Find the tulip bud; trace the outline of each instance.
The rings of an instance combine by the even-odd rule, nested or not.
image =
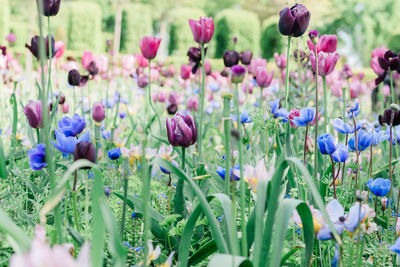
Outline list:
[[[42,15],[49,17],[50,16],[54,16],[58,14],[60,8],[61,0],[36,0],[37,2],[38,8],[39,6],[39,1],[42,1],[42,5],[43,11]]]
[[[242,66],[238,65],[236,65],[231,68],[232,73],[231,78],[232,83],[241,83],[243,80],[246,73],[246,69]]]
[[[94,163],[96,163],[96,149],[94,145],[91,142],[87,141],[84,141],[80,142],[75,145],[74,154],[74,160],[76,161],[80,159],[86,159]],[[83,168],[85,169],[89,168],[87,167]]]
[[[96,122],[101,123],[105,118],[105,108],[102,102],[95,102],[92,109],[92,117]]]
[[[25,114],[31,127],[34,128],[41,128],[42,126],[42,103],[39,101],[33,101],[31,100],[28,105],[25,106],[23,111]]]
[[[145,88],[148,84],[148,79],[146,75],[141,75],[137,80],[138,87],[141,88]]]
[[[192,67],[189,65],[182,64],[181,67],[181,71],[180,75],[183,80],[186,80],[190,78],[191,70],[192,72]]]
[[[296,4],[290,8],[285,8],[280,11],[280,18],[278,23],[278,27],[281,34],[288,36],[299,37],[305,33],[308,27],[311,15],[305,6],[300,4]]]
[[[240,60],[243,65],[250,65],[253,55],[253,53],[252,52],[247,50],[248,51],[244,51],[239,54],[239,56]]]
[[[197,129],[196,124],[192,116],[188,115],[177,114],[172,118],[167,118],[166,124],[167,130],[168,139],[171,145],[177,147],[188,147],[194,144],[197,140]]]
[[[167,110],[168,114],[171,115],[175,115],[178,109],[178,108],[177,104],[173,103],[172,103],[168,105]]]
[[[309,37],[313,44],[317,44],[318,42],[319,32],[315,30],[313,30],[309,32]]]
[[[81,77],[79,71],[77,69],[73,69],[69,71],[68,76],[68,83],[72,86],[78,86],[80,85]]]
[[[239,56],[238,52],[237,52],[233,50],[227,50],[226,52],[225,50],[223,57],[224,65],[227,67],[231,67],[238,64],[239,60]]]
[[[394,111],[399,111],[400,109],[399,105],[393,103],[391,104],[390,105],[390,109]]]

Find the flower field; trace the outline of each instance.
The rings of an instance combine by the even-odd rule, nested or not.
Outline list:
[[[208,16],[204,16],[202,10],[182,7],[167,19],[154,2],[132,3],[102,2],[117,11],[115,17],[106,13],[95,19],[103,6],[92,1],[32,0],[32,30],[21,36],[11,17],[0,10],[0,19],[9,23],[4,38],[0,40],[1,95],[0,104],[0,266],[23,267],[180,266],[258,266],[400,266],[400,191],[399,182],[400,107],[399,103],[400,59],[395,36],[389,41],[378,34],[374,43],[365,41],[357,57],[346,50],[348,37],[342,29],[322,26],[314,21],[314,14],[306,3],[272,3],[280,9],[267,19],[261,35],[257,14],[241,9],[243,3],[229,6],[226,1],[216,1],[233,8],[210,12],[216,7],[207,0]],[[12,14],[20,12],[14,3],[0,0],[0,4]],[[353,10],[366,14],[369,6],[361,2]],[[100,45],[97,41],[100,34],[109,38]],[[169,21],[169,35],[164,27],[163,21]],[[333,23],[349,23],[336,18]],[[243,29],[235,34],[231,27]],[[375,21],[382,21],[379,11]],[[150,16],[158,16],[159,20],[152,21]],[[114,32],[101,32],[112,27]],[[136,23],[144,27],[129,27]],[[241,23],[254,26],[247,29]],[[60,21],[69,21],[60,27]]]

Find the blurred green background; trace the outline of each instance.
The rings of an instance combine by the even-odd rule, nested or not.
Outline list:
[[[114,40],[115,23],[118,12],[122,13],[120,48],[121,53],[134,53],[139,51],[139,39],[145,35],[156,35],[162,38],[161,57],[186,58],[187,49],[194,44],[187,19],[202,16],[213,16],[215,21],[215,35],[209,47],[209,57],[220,57],[226,49],[232,49],[232,39],[235,35],[239,39],[235,49],[241,51],[249,48],[257,55],[270,59],[274,53],[283,51],[286,39],[282,38],[277,29],[278,14],[280,9],[296,2],[277,0],[155,0],[139,1],[119,0],[62,0],[60,13],[52,19],[52,31],[57,40],[62,40],[67,44],[68,54],[79,56],[84,49],[100,53],[106,50],[106,40]],[[400,51],[400,29],[397,25],[400,18],[400,0],[382,0],[378,1],[362,0],[309,0],[301,2],[312,12],[310,29],[317,29],[323,34],[337,34],[339,38],[339,53],[348,60],[351,65],[360,67],[369,65],[371,49],[385,44],[389,49]],[[37,23],[36,0],[0,0],[0,45],[6,42],[4,38],[8,32],[14,32],[17,36],[16,51],[23,51],[24,44],[29,41],[30,37],[38,32]],[[297,43],[304,49],[304,39]]]

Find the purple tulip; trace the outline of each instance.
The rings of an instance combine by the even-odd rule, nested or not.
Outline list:
[[[264,88],[268,87],[271,84],[274,74],[273,70],[269,75],[266,68],[261,68],[261,67],[257,69],[256,76],[256,81],[259,87]]]
[[[224,52],[223,59],[225,67],[231,67],[238,64],[239,60],[239,53],[237,51],[231,50],[227,50]]]
[[[231,68],[232,73],[231,78],[232,83],[238,83],[242,82],[246,73],[246,69],[242,66],[240,65],[236,65]]]
[[[38,7],[39,5],[39,1],[42,1],[43,15],[46,16],[54,16],[58,14],[60,8],[61,0],[37,0]]]
[[[197,128],[193,117],[188,114],[184,115],[178,113],[173,118],[167,118],[166,124],[167,130],[168,139],[171,145],[177,147],[188,147],[194,144],[197,140]]]
[[[325,77],[330,74],[332,73],[335,68],[337,62],[340,58],[340,55],[335,52],[336,53],[327,53],[322,52],[318,53],[318,74],[321,76]],[[315,55],[312,51],[310,54],[310,59],[314,72],[316,72],[316,60]]]
[[[73,69],[69,71],[68,76],[68,83],[72,86],[80,86],[81,76],[78,70],[77,69]]]
[[[92,109],[92,116],[93,120],[94,120],[99,123],[103,121],[105,118],[105,108],[102,102],[95,102]]]
[[[94,145],[89,141],[84,141],[77,143],[74,150],[74,160],[76,161],[80,159],[86,159],[94,163],[96,163],[97,156],[96,155],[96,149]],[[83,168],[86,169],[86,168],[87,167]]]
[[[31,100],[24,108],[23,112],[24,112],[27,118],[29,123],[32,128],[41,128],[42,126],[42,103],[39,101],[33,101]]]
[[[39,60],[40,60],[40,56],[39,49],[40,37],[38,36],[36,36],[31,39],[31,45],[25,44],[25,47],[29,49],[33,56],[34,56]],[[49,45],[49,36],[47,36],[44,41],[45,48],[45,52],[48,59],[49,57],[50,52]],[[52,55],[51,57],[53,58],[57,52],[55,48],[55,43],[54,38],[55,37],[51,36],[51,47]]]
[[[302,36],[306,31],[308,27],[310,20],[311,15],[307,8],[303,5],[299,4],[296,4],[290,8],[290,9],[286,7],[280,11],[280,18],[278,24],[279,30],[282,35],[297,37]]]
[[[248,51],[244,51],[239,54],[239,56],[240,60],[243,65],[250,65],[253,55],[253,53],[251,51],[247,50]]]

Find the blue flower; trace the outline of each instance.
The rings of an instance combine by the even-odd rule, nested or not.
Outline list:
[[[332,267],[336,267],[339,260],[339,247],[337,243],[335,243],[335,250],[334,257],[331,264]]]
[[[279,99],[276,99],[276,100],[269,102],[270,110],[271,113],[273,114],[277,113],[276,112],[279,108]]]
[[[56,130],[55,133],[56,142],[52,141],[51,142],[55,148],[64,154],[70,154],[74,152],[75,147],[77,143],[84,141],[90,141],[90,134],[91,133],[87,132],[83,134],[77,139],[76,137],[64,135],[60,130]]]
[[[250,116],[249,115],[247,110],[245,111],[241,114],[240,115],[240,123],[244,124],[245,123],[251,123],[252,121]]]
[[[36,171],[41,169],[47,166],[47,163],[45,157],[45,144],[37,144],[36,148],[33,148],[28,151],[29,161],[29,165],[31,168],[32,169]]]
[[[388,248],[392,251],[400,255],[400,237],[396,240],[395,244],[392,245]]]
[[[344,224],[345,228],[348,232],[354,233],[358,226],[360,221],[362,221],[365,215],[366,211],[364,208],[360,208],[360,204],[357,202],[356,204],[351,207],[348,214]]]
[[[332,232],[328,225],[326,225],[320,229],[317,235],[317,239],[323,241],[330,240],[334,237],[333,236]],[[341,235],[343,231],[344,227],[342,223],[339,222],[334,224],[334,227],[338,234]]]
[[[297,126],[304,127],[313,122],[315,118],[316,112],[315,108],[310,108],[306,107],[308,108],[302,108],[300,111],[300,116],[294,118],[293,123]]]
[[[170,174],[170,171],[169,171],[161,166],[160,165],[160,169],[163,173],[168,174]],[[174,160],[171,160],[171,162],[174,166],[178,167],[178,163]]]
[[[367,181],[367,186],[372,193],[376,196],[381,196],[379,197],[386,195],[390,190],[391,184],[390,179],[378,178],[374,179],[376,180],[371,179]]]
[[[338,132],[344,134],[354,133],[354,126],[352,126],[348,123],[344,122],[341,118],[331,119],[331,123],[334,129]],[[362,127],[361,123],[357,123],[357,131]]]
[[[237,171],[240,170],[239,164],[238,166],[234,166],[233,169],[231,167],[230,172],[230,179],[231,181],[236,180],[236,181],[240,180],[240,178],[237,174]],[[219,166],[218,166],[217,170],[217,174],[223,179],[225,179],[225,175],[226,171],[225,169]]]
[[[124,112],[120,112],[119,115],[120,118],[123,119],[126,117],[126,113]]]
[[[106,140],[110,140],[111,136],[111,135],[110,131],[108,131],[104,130],[103,132],[102,130],[102,137]]]
[[[375,132],[375,130],[372,134],[372,140],[371,145],[376,145],[384,141],[389,139],[389,135],[383,131]]]
[[[281,118],[284,123],[288,122],[289,117],[289,113],[285,108],[281,108],[277,110],[274,115],[275,115],[275,118]]]
[[[354,107],[350,108],[347,112],[349,118],[353,118],[353,114],[355,118],[356,117],[360,114],[361,110],[360,112],[359,102],[358,101],[356,102],[355,103]]]
[[[75,114],[71,119],[67,116],[58,122],[58,127],[61,132],[63,132],[64,135],[69,136],[76,136],[81,133],[84,129],[86,125],[84,119],[80,118],[78,114]]]
[[[317,139],[318,144],[320,152],[323,154],[331,154],[336,150],[335,139],[331,134],[325,133],[327,134],[320,135]]]
[[[105,195],[108,197],[110,195],[111,189],[109,187],[105,187],[104,190]]]
[[[342,144],[338,144],[336,145],[336,149],[331,155],[332,157],[335,162],[345,162],[348,158],[349,154],[349,150],[348,147]]]
[[[208,84],[208,88],[213,92],[217,92],[220,88],[220,86],[218,82],[212,82]]]
[[[134,219],[139,217],[137,213],[136,212],[132,212],[131,217],[131,219]]]
[[[358,147],[358,151],[362,151],[364,150],[371,145],[372,141],[372,134],[362,130],[363,131],[359,131],[357,135]],[[351,150],[354,151],[356,150],[355,143],[355,136],[354,134],[350,140],[349,139],[348,145]]]
[[[116,148],[112,149],[108,151],[108,155],[111,160],[115,160],[119,159],[121,155],[121,151],[120,148]]]

